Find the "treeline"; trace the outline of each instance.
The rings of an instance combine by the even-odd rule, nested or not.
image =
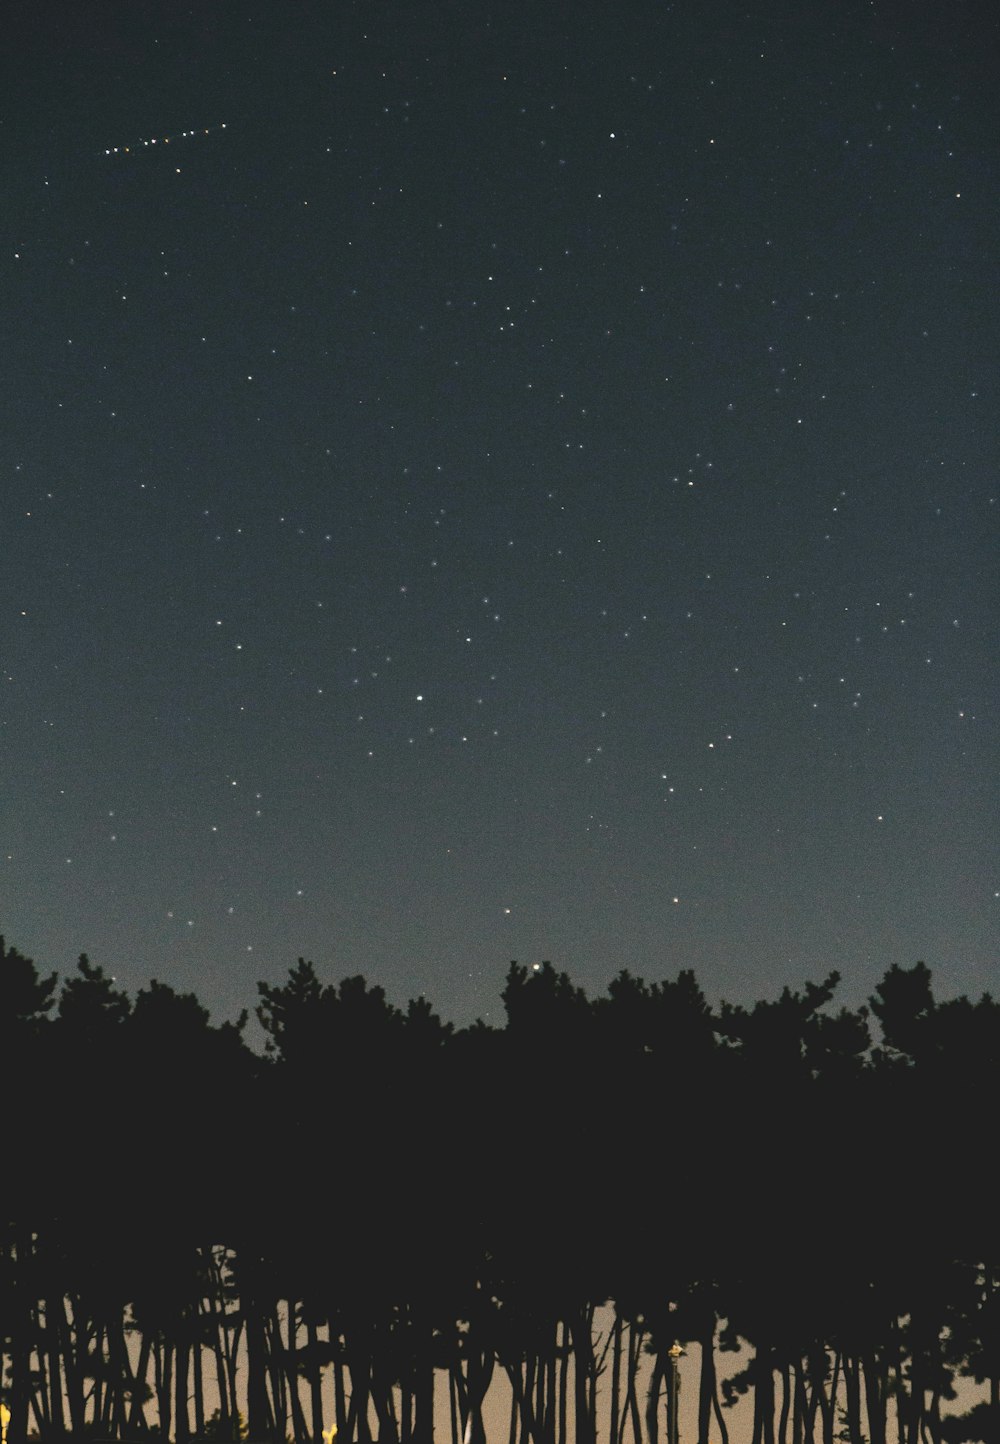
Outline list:
[[[746,1444],[1000,1444],[1000,1228],[996,1192],[1000,1006],[990,998],[936,1001],[927,967],[890,968],[865,1008],[836,1008],[837,974],[751,1007],[708,1005],[691,971],[651,985],[625,971],[595,1000],[550,966],[510,966],[503,993],[506,1026],[453,1029],[422,998],[399,1010],[360,976],[326,987],[301,959],[281,985],[258,984],[264,1056],[245,1043],[246,1018],[216,1027],[198,1000],[154,981],[131,999],[85,957],[63,982],[0,941],[3,1201],[0,1210],[0,1347],[11,1444],[31,1434],[116,1439],[254,1439],[316,1444],[335,1425],[339,1444],[429,1444],[435,1433],[483,1444],[486,1393],[505,1381],[507,1444],[657,1444],[677,1437],[672,1345],[685,1345],[698,1444]]]

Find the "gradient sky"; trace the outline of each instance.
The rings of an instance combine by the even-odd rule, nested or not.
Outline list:
[[[597,994],[622,966],[653,980],[692,966],[710,998],[753,999],[839,968],[844,1002],[860,1002],[891,963],[928,962],[941,995],[1000,987],[997,732],[1000,207],[997,13],[991,3],[766,0],[764,4],[455,0],[354,3],[46,3],[5,39],[0,107],[3,172],[0,433],[0,932],[44,967],[68,973],[83,950],[133,991],[156,975],[230,1017],[304,954],[329,981],[360,971],[398,1003],[424,992],[447,1019],[497,1021],[507,962],[548,959]]]

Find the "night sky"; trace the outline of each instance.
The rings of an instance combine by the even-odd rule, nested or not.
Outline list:
[[[752,1000],[839,968],[842,1002],[860,1002],[891,963],[928,962],[941,996],[1000,987],[997,730],[1000,197],[997,15],[992,3],[775,0],[754,4],[445,0],[47,4],[7,28],[0,99],[2,184],[0,455],[0,932],[44,969],[70,973],[81,950],[134,991],[155,975],[229,1018],[304,955],[326,981],[361,972],[399,1004],[423,992],[447,1019],[499,1021],[506,965],[548,959],[594,995],[623,967],[655,980],[691,966],[710,999]]]

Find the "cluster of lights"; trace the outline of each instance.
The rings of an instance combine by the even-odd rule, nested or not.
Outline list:
[[[188,130],[168,136],[140,140],[133,145],[119,146],[108,148],[104,152],[106,156],[130,154],[144,148],[159,145],[167,145],[182,139],[208,135],[216,131],[226,129],[226,122],[216,126],[199,129]]]

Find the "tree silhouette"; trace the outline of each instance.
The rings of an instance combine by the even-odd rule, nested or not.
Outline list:
[[[838,974],[750,1005],[710,1007],[689,970],[652,984],[623,970],[595,1000],[550,964],[510,965],[504,987],[505,1026],[452,1029],[422,997],[399,1009],[361,976],[329,985],[301,958],[282,983],[258,985],[264,1056],[247,1047],[242,1020],[215,1025],[198,999],[153,981],[132,999],[85,954],[63,984],[0,940],[0,1012],[7,1065],[23,1083],[3,1099],[5,1151],[31,1166],[7,1168],[0,1219],[0,1364],[13,1444],[28,1437],[227,1439],[315,1444],[335,1426],[339,1444],[433,1444],[436,1397],[447,1409],[453,1443],[486,1444],[487,1399],[499,1378],[510,1387],[509,1442],[525,1444],[655,1444],[675,1438],[674,1342],[689,1347],[683,1378],[697,1371],[697,1444],[729,1444],[745,1401],[748,1444],[943,1444],[999,1439],[1000,1289],[988,1109],[1000,1072],[1000,1010],[990,997],[937,1001],[926,965],[888,968],[865,1009],[835,1008]],[[982,1390],[956,1413],[958,1387]]]

